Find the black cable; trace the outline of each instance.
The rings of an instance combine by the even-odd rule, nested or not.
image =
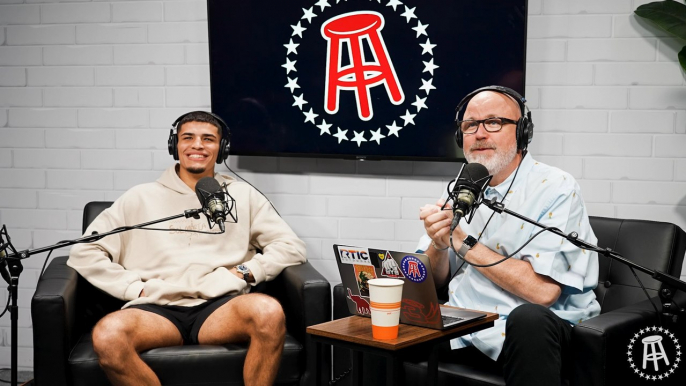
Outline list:
[[[225,158],[224,163],[224,164],[230,172],[231,172],[239,178],[244,182],[248,184],[256,190],[268,201],[279,217],[281,217],[280,213],[278,211],[275,207],[271,200],[262,192],[252,184],[239,175],[239,174],[230,168],[228,164],[226,159]]]
[[[50,250],[50,251],[47,256],[42,267],[39,277],[39,279],[43,276],[46,266],[50,256],[54,250]],[[61,243],[65,241],[63,241],[58,242]]]
[[[5,308],[1,314],[0,315],[0,319],[9,309],[10,300],[11,296],[8,296],[7,302]]]
[[[527,150],[524,150],[521,158],[516,169],[512,180],[505,194],[500,202],[502,204],[509,193],[515,181],[524,158],[527,154]],[[480,240],[484,233],[491,220],[496,212],[493,210],[489,218],[479,234],[476,242],[480,241]],[[462,259],[463,263],[458,268],[448,281],[448,283],[452,281],[457,275],[464,264],[467,263],[471,265],[466,259]],[[450,233],[450,245],[456,256],[457,256],[457,253],[452,245],[452,234],[454,230],[453,228]],[[527,243],[531,241],[534,238],[531,238]],[[451,185],[449,181],[448,186]],[[503,261],[508,258],[501,260]],[[521,248],[517,250],[518,252]]]
[[[494,266],[501,263],[517,254],[519,252],[535,238],[545,231],[552,230],[560,230],[554,227],[545,227],[540,230],[526,241],[525,243],[516,250],[510,254],[499,260],[493,263],[483,265],[477,264],[470,262],[463,258],[460,258],[470,265],[477,267],[484,267],[482,268]],[[452,245],[452,233],[450,239],[451,247],[454,249]],[[456,256],[460,256],[456,254]]]
[[[339,382],[344,378],[352,371],[352,367],[350,367],[342,373],[337,377],[333,377],[335,378],[327,383],[329,384],[327,385],[332,386]]]
[[[655,304],[652,299],[648,294],[646,289],[637,275],[634,270],[633,267],[629,266],[629,268],[638,282],[654,309],[658,318],[659,323],[661,328],[663,325],[661,315],[658,311],[658,310]]]

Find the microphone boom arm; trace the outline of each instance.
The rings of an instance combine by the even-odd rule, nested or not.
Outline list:
[[[147,226],[171,220],[182,217],[199,219],[203,209],[189,209],[180,214],[132,226],[126,226],[117,228],[105,233],[100,234],[95,231],[93,234],[76,239],[63,241],[50,246],[17,252],[12,245],[9,236],[4,225],[0,234],[0,270],[2,270],[2,276],[9,285],[10,299],[8,299],[8,308],[10,312],[11,318],[11,385],[18,385],[17,376],[18,350],[18,330],[17,326],[18,316],[18,286],[20,274],[23,270],[21,260],[28,258],[32,255],[80,243],[90,242],[99,240],[106,236],[130,230],[143,228]],[[7,250],[13,251],[13,254],[6,254]],[[2,236],[7,236],[7,241],[2,240]],[[9,275],[5,270],[6,265]]]
[[[571,232],[569,235],[556,228],[548,228],[547,230],[567,240],[574,245],[580,248],[595,251],[605,256],[649,275],[663,284],[663,288],[658,292],[662,302],[663,314],[670,320],[676,323],[679,314],[686,314],[683,308],[676,307],[672,302],[673,297],[676,289],[686,292],[686,282],[665,273],[653,270],[637,264],[625,258],[619,253],[609,248],[603,248],[599,247],[579,238],[577,232]],[[541,228],[547,228],[543,224],[512,211],[505,208],[503,204],[493,199],[489,200],[483,200],[482,203],[499,214],[504,212],[527,222]]]

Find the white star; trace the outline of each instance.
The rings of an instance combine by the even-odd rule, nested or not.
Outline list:
[[[423,25],[419,20],[417,26],[412,28],[413,30],[417,31],[417,38],[422,35],[426,35],[428,36],[426,32],[426,28],[430,25],[429,24]]]
[[[398,131],[403,128],[402,127],[396,125],[395,121],[393,121],[392,125],[387,125],[385,126],[389,129],[389,133],[388,136],[394,135],[399,138]]]
[[[381,130],[380,128],[376,131],[372,131],[370,130],[372,134],[370,141],[376,141],[380,146],[380,140],[387,137],[381,134]],[[396,135],[397,137],[397,132]]]
[[[396,11],[397,6],[403,4],[400,1],[396,0],[390,0],[387,5],[388,6],[393,7],[394,11]]]
[[[320,135],[323,135],[324,133],[331,134],[329,129],[332,125],[331,124],[327,124],[325,120],[323,119],[321,124],[320,125],[316,125],[320,130]]]
[[[319,114],[314,113],[312,108],[311,107],[309,112],[304,112],[303,110],[303,114],[306,116],[305,123],[309,121],[311,121],[314,125],[315,123],[315,119]]]
[[[308,103],[308,102],[304,100],[304,93],[303,95],[297,96],[293,95],[295,101],[292,106],[298,106],[301,111],[303,106],[303,105]]]
[[[405,8],[405,12],[400,15],[406,17],[407,21],[407,23],[409,23],[411,19],[416,18],[414,12],[416,8],[417,7],[410,9],[406,6],[404,6]]]
[[[301,22],[299,21],[296,26],[292,25],[290,26],[293,28],[293,32],[291,36],[295,36],[296,34],[300,37],[302,38],[302,32],[308,29],[301,26]]]
[[[432,83],[433,79],[430,79],[427,81],[423,79],[421,79],[423,84],[422,85],[422,86],[418,88],[425,91],[428,96],[431,89],[436,89],[436,87],[432,85]]]
[[[429,53],[432,55],[433,55],[433,48],[437,46],[436,44],[431,44],[429,39],[428,37],[426,43],[422,44],[420,42],[420,45],[423,49],[422,54]]]
[[[425,66],[423,72],[431,72],[429,73],[433,76],[434,75],[433,70],[439,67],[433,63],[433,58],[428,62],[423,62]]]
[[[300,87],[297,83],[298,78],[292,79],[289,76],[288,79],[288,83],[283,87],[287,87],[290,88],[291,93],[293,93],[295,88],[300,88]]]
[[[415,114],[410,114],[409,110],[406,110],[406,114],[403,116],[400,117],[405,121],[405,122],[403,126],[407,126],[408,124],[409,123],[413,123],[411,124],[415,125],[414,118],[417,115]]]
[[[367,139],[364,138],[364,131],[360,131],[362,132],[354,132],[355,134],[353,139],[351,140],[358,143],[358,147],[362,146],[361,145],[361,142],[367,142]]]
[[[303,19],[307,19],[310,24],[312,18],[317,16],[316,14],[312,12],[313,7],[308,8],[307,10],[303,8],[301,9],[304,11],[304,15],[301,17],[301,21]]]
[[[287,55],[291,53],[295,53],[297,56],[297,52],[296,48],[301,44],[297,44],[293,42],[292,38],[291,38],[288,44],[284,44],[284,47],[288,48],[287,49]]]
[[[639,332],[639,334],[643,335],[641,334],[643,334],[645,330],[643,329],[642,328]]]
[[[342,140],[349,140],[347,137],[347,130],[342,131],[340,128],[337,128],[338,131],[336,135],[335,133],[333,136],[338,138],[338,143],[340,144]]]
[[[291,71],[297,72],[295,65],[297,61],[291,61],[288,57],[287,60],[287,62],[281,66],[287,69],[287,75]]]
[[[428,109],[428,108],[425,103],[425,102],[427,98],[419,98],[419,96],[416,96],[416,101],[412,103],[411,104],[417,107],[417,112],[418,112],[423,108]]]
[[[663,327],[659,327],[658,329],[661,333],[662,331],[663,333],[664,329]]]
[[[315,6],[319,6],[320,8],[320,12],[324,10],[325,7],[331,7],[327,0],[319,0],[316,4],[315,2]]]

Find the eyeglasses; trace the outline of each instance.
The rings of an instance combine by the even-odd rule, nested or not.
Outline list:
[[[467,120],[457,121],[456,124],[463,134],[473,134],[477,132],[479,126],[483,123],[484,127],[486,131],[491,133],[500,131],[504,124],[515,124],[518,122],[511,119],[499,117],[496,117],[479,120]]]

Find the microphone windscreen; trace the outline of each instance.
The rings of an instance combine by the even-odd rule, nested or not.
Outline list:
[[[472,182],[478,181],[489,176],[489,173],[487,169],[484,165],[477,163],[468,163],[465,167],[460,178],[464,178]]]
[[[204,177],[197,182],[195,188],[196,194],[200,202],[203,207],[205,206],[206,199],[213,194],[222,190],[217,180],[212,177]]]

